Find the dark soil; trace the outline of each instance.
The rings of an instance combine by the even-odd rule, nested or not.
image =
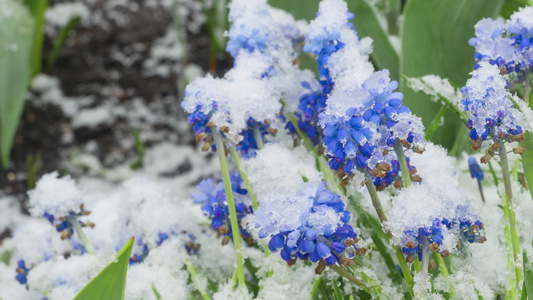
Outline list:
[[[153,113],[174,118],[186,118],[180,107],[176,83],[180,80],[179,74],[173,73],[167,79],[155,76],[147,77],[142,74],[142,63],[149,57],[150,49],[154,42],[165,34],[167,28],[173,24],[174,20],[171,12],[163,8],[151,8],[143,6],[144,0],[134,0],[140,7],[135,11],[117,8],[124,17],[125,23],[117,25],[104,9],[107,0],[100,0],[92,7],[88,6],[91,12],[98,11],[104,18],[101,23],[88,27],[80,26],[74,33],[61,51],[50,75],[59,78],[64,95],[71,97],[93,96],[94,101],[85,108],[97,107],[112,97],[119,98],[119,105],[127,105],[135,98],[140,98]],[[27,187],[26,181],[27,173],[26,161],[28,157],[40,155],[40,165],[35,178],[37,179],[43,174],[57,170],[64,174],[69,173],[76,176],[77,170],[66,170],[64,162],[69,159],[71,149],[81,149],[93,140],[98,146],[94,153],[105,167],[113,167],[126,161],[137,155],[134,147],[124,148],[120,142],[125,139],[133,139],[130,126],[126,121],[119,118],[109,125],[98,126],[94,128],[79,128],[74,130],[71,124],[71,119],[64,115],[61,109],[53,105],[37,106],[31,101],[27,101],[23,112],[14,143],[9,168],[0,172],[0,195],[15,195],[25,202]],[[188,32],[187,38],[188,48],[188,61],[207,70],[209,62],[209,40],[206,28],[202,28],[198,33]],[[190,131],[178,132],[163,122],[155,124],[147,124],[143,130],[152,130],[162,134],[162,140],[168,140],[181,144],[195,144]],[[113,58],[113,52],[119,52],[127,57],[135,51],[141,54],[140,58],[130,65],[125,65]],[[47,58],[53,41],[47,36],[45,41],[43,58]],[[60,141],[65,130],[73,132],[73,139],[67,143]],[[164,176],[174,176],[191,168],[185,165],[175,172]],[[223,54],[219,66],[229,67],[230,63]],[[159,141],[149,141],[148,147]],[[224,73],[222,68],[215,73]]]

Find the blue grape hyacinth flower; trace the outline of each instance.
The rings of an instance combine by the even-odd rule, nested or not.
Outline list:
[[[356,247],[357,234],[352,227],[348,224],[351,218],[351,214],[345,210],[345,205],[339,196],[326,188],[325,181],[318,184],[305,184],[297,194],[289,196],[285,199],[274,199],[260,206],[255,214],[256,226],[261,228],[259,232],[259,238],[270,238],[268,246],[272,252],[280,251],[281,257],[291,265],[298,259],[316,262],[320,261],[326,265],[332,265],[338,263],[349,264],[354,255],[365,251]]]
[[[481,62],[479,68],[472,72],[472,76],[467,82],[466,86],[461,89],[464,97],[461,103],[463,110],[471,112],[468,125],[471,130],[469,136],[477,145],[476,151],[482,141],[490,137],[494,140],[512,140],[517,138],[523,131],[520,125],[523,121],[522,114],[514,107],[509,97],[509,93],[506,89],[506,80],[501,76],[497,67],[486,62]]]
[[[231,226],[230,217],[226,194],[223,181],[221,179],[216,185],[213,178],[209,178],[201,181],[197,188],[198,192],[193,194],[192,198],[195,203],[201,204],[202,210],[207,217],[211,219],[211,227],[224,236],[222,243],[224,244],[228,243],[232,233]],[[234,173],[230,172],[230,177],[233,193],[235,200],[235,207],[239,224],[244,217],[254,211],[246,189],[242,188],[243,182],[238,169]],[[241,236],[250,243],[252,242],[250,233],[246,229],[239,225]]]

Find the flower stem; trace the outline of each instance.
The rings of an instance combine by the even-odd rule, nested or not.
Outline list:
[[[385,214],[377,193],[376,187],[375,186],[370,175],[367,170],[364,170],[365,178],[365,183],[372,200],[372,203],[376,211],[381,222],[382,223],[387,221],[388,220]]]
[[[88,253],[93,255],[96,254],[95,250],[94,248],[85,234],[79,222],[76,217],[70,216],[67,217],[69,223],[72,224],[73,227]]]
[[[376,211],[382,224],[388,220],[383,210],[377,191],[373,182],[370,175],[367,170],[364,170],[365,178],[366,185],[372,200],[372,203]],[[410,294],[412,295],[412,290],[414,283],[412,275],[406,263],[401,247],[397,246],[394,246],[395,252],[404,276],[406,282],[408,286]],[[387,232],[389,239],[392,237],[391,233]]]
[[[152,284],[152,290],[157,300],[160,300],[161,298],[161,296],[153,283]]]
[[[245,281],[244,274],[243,261],[241,249],[241,243],[240,232],[231,185],[231,184],[225,153],[224,146],[221,135],[215,130],[213,133],[214,138],[220,163],[223,180],[228,203],[228,207],[230,215],[231,229],[233,238],[233,242],[236,254],[237,266],[237,276],[239,287],[245,288]]]
[[[518,235],[516,227],[516,222],[515,213],[513,207],[513,198],[510,178],[509,167],[506,149],[503,141],[499,140],[501,146],[499,152],[503,176],[506,195],[503,200],[504,202],[504,207],[507,207],[508,211],[510,232],[511,233],[513,254],[514,262],[514,267],[516,275],[516,284],[519,284],[522,278],[522,270],[520,266],[516,263],[519,258],[520,253],[520,249]]]
[[[234,159],[236,166],[240,173],[242,179],[244,183],[249,195],[252,202],[252,205],[255,211],[258,207],[258,204],[256,196],[252,189],[251,185],[248,179],[243,167],[242,166],[239,154],[237,152],[234,147],[229,147],[229,152],[233,159]]]
[[[373,296],[378,299],[382,292],[382,289],[380,285],[371,277],[363,271],[361,267],[357,267],[353,262],[351,265],[350,263],[350,268],[357,274],[361,276],[363,280],[369,284],[372,288],[374,292]]]
[[[342,268],[338,266],[334,265],[330,266],[328,266],[342,276],[349,280],[358,286],[370,295],[372,295],[371,289],[362,281],[358,279],[354,276]]]
[[[261,133],[260,132],[259,125],[256,121],[253,126],[253,132],[256,143],[258,150],[260,150],[264,148],[264,145]]]
[[[427,130],[426,131],[425,138],[427,141],[438,128],[444,115],[447,111],[447,106],[442,105],[439,110],[431,122]]]
[[[286,112],[286,116],[290,121],[295,129],[298,135],[302,141],[305,147],[310,151],[318,155],[318,153],[316,149],[313,144],[307,136],[307,135],[300,130],[298,125],[298,121],[295,115],[291,112]]]
[[[450,299],[454,299],[453,284],[451,280],[450,275],[447,268],[443,258],[438,252],[434,252],[434,255],[439,266],[440,271],[444,276],[446,280],[446,282],[448,286],[448,291],[450,298]]]
[[[530,105],[531,108],[530,97],[530,85],[529,70],[526,70],[524,81],[525,81],[524,86],[524,93],[523,98],[524,96],[524,101]]]
[[[405,155],[403,151],[403,148],[401,144],[399,139],[396,139],[394,147],[394,149],[398,158],[399,163],[402,174],[402,176],[403,186],[406,188],[410,187],[411,183],[410,176],[410,174]]]
[[[311,292],[310,291],[311,299],[314,299],[316,293],[321,282],[322,278],[321,274],[319,277],[314,280]]]
[[[509,272],[511,273],[515,270],[512,246],[512,240],[511,233],[508,221],[509,219],[509,210],[507,204],[506,198],[504,195],[502,198],[503,202],[504,218],[504,225],[505,239],[506,237],[505,243],[507,251],[507,267]],[[516,289],[517,285],[516,280],[516,276],[510,276],[509,289],[509,295],[510,299],[515,299]]]
[[[198,291],[202,296],[204,300],[209,300],[211,299],[209,295],[205,290],[203,286],[199,283],[197,276],[197,273],[193,265],[188,257],[185,260],[185,264],[193,282],[195,286]]]

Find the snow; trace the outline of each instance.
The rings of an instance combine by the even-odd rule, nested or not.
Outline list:
[[[58,172],[54,172],[45,175],[38,181],[34,190],[28,192],[30,199],[30,211],[33,216],[40,217],[47,213],[56,217],[57,218],[67,216],[72,212],[77,214],[81,211],[80,206],[83,202],[83,193],[76,185],[75,181],[68,176],[58,178]]]
[[[458,106],[463,98],[463,96],[460,91],[452,86],[447,78],[442,78],[436,75],[426,75],[419,78],[407,78],[407,86],[416,92],[421,91],[430,96],[432,100],[436,102],[440,101],[440,96],[450,101],[454,105]]]

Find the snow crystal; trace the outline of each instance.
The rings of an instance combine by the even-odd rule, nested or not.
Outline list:
[[[84,255],[82,256],[72,256],[66,259],[62,256],[58,256],[51,260],[42,263],[34,267],[28,274],[28,284],[33,289],[47,292],[47,296],[52,299],[62,300],[73,299],[78,293],[89,281],[93,277],[97,275],[99,271],[109,263],[109,258],[99,258],[93,255]]]
[[[523,122],[523,117],[521,113],[512,106],[512,102],[509,99],[509,93],[506,88],[506,82],[505,78],[501,76],[498,67],[492,65],[487,62],[480,62],[478,69],[472,72],[472,77],[466,82],[466,87],[462,89],[465,98],[460,105],[466,111],[470,111],[472,114],[470,118],[472,122],[472,128],[476,130],[478,136],[482,136],[489,125],[488,120],[498,120],[498,123],[494,125],[494,130],[493,135],[497,136],[501,133],[506,134],[515,129],[517,125],[521,126]]]
[[[192,292],[192,287],[188,283],[189,273],[183,269],[186,257],[184,243],[184,241],[179,238],[174,237],[169,240],[164,242],[161,246],[152,250],[148,255],[143,263],[130,266],[127,276],[126,294],[125,295],[126,299],[155,299],[154,293],[151,286],[156,288],[157,292],[165,299],[170,299],[178,295],[186,296]]]
[[[461,217],[473,222],[477,221],[477,216],[470,207],[470,199],[460,187],[455,168],[455,160],[447,155],[445,149],[429,142],[423,155],[416,155],[411,158],[411,163],[417,166],[418,174],[423,178],[420,184],[414,184],[409,188],[401,190],[394,198],[392,207],[387,214],[389,219],[385,226],[393,235],[393,244],[405,246],[404,232],[410,230],[418,233],[418,228],[431,227],[435,218],[453,220]],[[443,227],[444,242],[441,246],[443,250],[453,251],[457,243],[456,233]]]
[[[66,176],[58,179],[59,173],[57,171],[44,175],[37,183],[35,189],[28,192],[30,200],[30,211],[33,216],[41,217],[46,213],[57,217],[68,216],[71,212],[78,213],[81,211],[80,206],[83,203],[82,198],[82,193],[76,186],[75,181],[68,176]]]
[[[452,104],[457,105],[462,101],[463,96],[460,90],[456,89],[452,86],[447,78],[442,78],[436,75],[426,75],[419,78],[408,78],[407,81],[408,87],[416,92],[421,91],[430,96],[433,101],[439,101],[439,97],[447,98]]]
[[[81,22],[85,22],[89,17],[90,13],[87,7],[83,3],[79,2],[74,2],[70,3],[58,3],[51,7],[46,10],[45,15],[47,25],[51,25],[55,27],[61,28],[65,27],[70,20],[75,17],[80,17]]]
[[[272,184],[275,184],[276,193],[289,195],[295,193],[301,186],[304,181],[302,177],[306,178],[310,181],[319,181],[321,176],[314,166],[314,158],[301,146],[291,150],[278,143],[270,143],[265,145],[265,148],[257,152],[257,156],[243,162],[245,169],[254,192],[258,197],[258,202],[262,202],[262,196],[274,190]]]

